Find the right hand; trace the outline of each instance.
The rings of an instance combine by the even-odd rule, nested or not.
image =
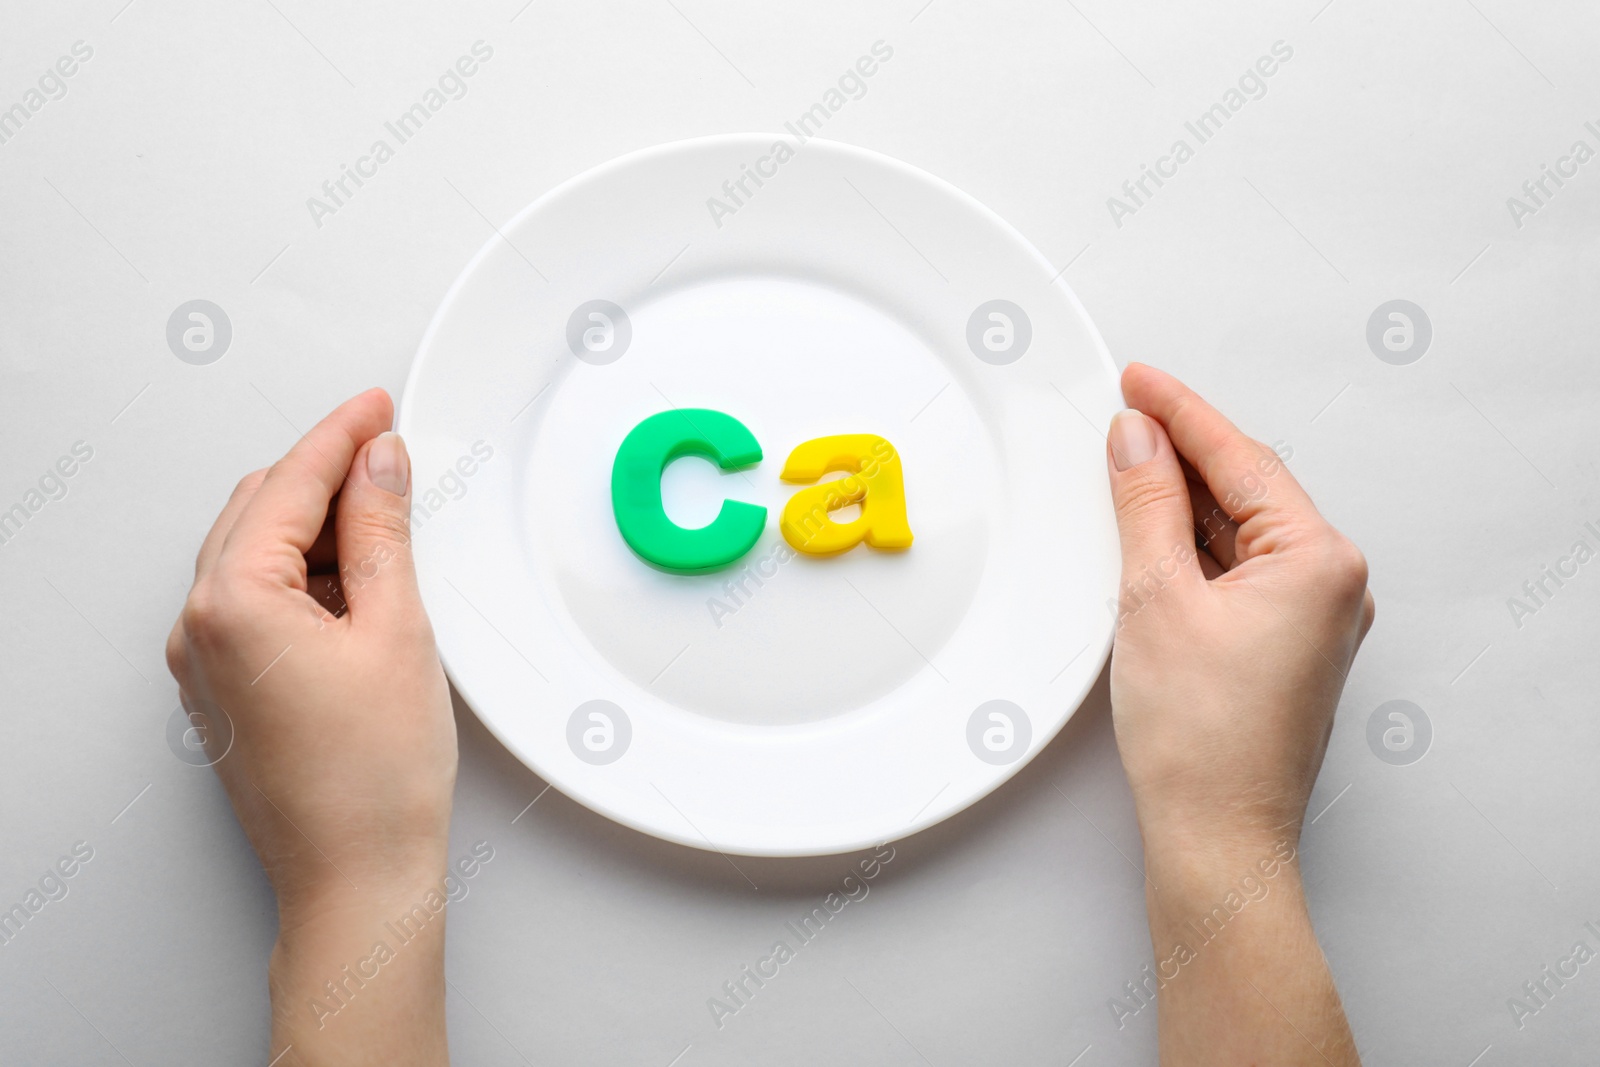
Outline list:
[[[1351,662],[1375,615],[1363,554],[1323,518],[1273,449],[1249,438],[1186,386],[1159,370],[1133,363],[1122,376],[1123,390],[1131,409],[1115,416],[1108,439],[1107,459],[1122,548],[1122,595],[1110,680],[1115,731],[1149,852],[1162,847],[1268,853],[1277,841],[1296,842]]]

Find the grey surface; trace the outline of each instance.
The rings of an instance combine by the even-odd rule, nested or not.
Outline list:
[[[1378,621],[1351,675],[1302,846],[1315,918],[1369,1065],[1587,1063],[1600,1036],[1600,963],[1586,966],[1519,1032],[1505,1002],[1600,923],[1595,833],[1600,562],[1590,562],[1519,628],[1506,603],[1600,519],[1595,487],[1597,159],[1518,228],[1505,202],[1600,120],[1596,9],[1577,3],[1319,1],[1185,5],[933,2],[751,5],[694,1],[316,5],[306,1],[9,3],[0,40],[0,108],[81,38],[95,55],[0,153],[1,509],[81,439],[95,455],[0,553],[0,905],[9,906],[79,839],[96,855],[0,955],[0,1062],[54,1064],[265,1063],[272,898],[210,772],[175,760],[163,737],[176,697],[161,655],[201,535],[238,476],[271,460],[338,400],[376,382],[397,392],[423,327],[455,275],[499,223],[557,182],[625,151],[695,135],[781,126],[880,38],[896,56],[825,130],[938,173],[990,204],[1065,270],[1120,362],[1141,358],[1180,373],[1258,437],[1292,447],[1291,468],[1371,560]],[[451,1041],[460,1064],[1151,1064],[1154,1011],[1115,1026],[1108,1003],[1149,959],[1135,824],[1101,685],[1060,738],[1010,784],[969,812],[904,843],[879,879],[719,1032],[705,1002],[842,881],[850,859],[737,862],[640,837],[578,806],[543,786],[461,709],[462,763],[452,855],[485,838],[497,854],[450,916]],[[479,38],[495,58],[337,214],[314,226],[306,201]],[[1148,203],[1116,226],[1105,202],[1280,39],[1295,55]],[[168,314],[191,299],[214,300],[232,319],[232,347],[209,367],[179,361],[165,344]],[[1367,349],[1369,313],[1397,297],[1426,308],[1435,336],[1421,361],[1396,367]],[[1423,708],[1435,731],[1426,759],[1393,766],[1367,746],[1368,716],[1396,698]]]

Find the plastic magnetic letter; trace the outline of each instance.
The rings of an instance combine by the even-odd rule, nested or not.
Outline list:
[[[818,438],[800,444],[789,455],[780,478],[789,482],[813,482],[830,472],[845,471],[848,476],[802,489],[789,500],[780,516],[780,529],[787,543],[801,553],[823,556],[844,552],[862,542],[879,550],[903,550],[910,546],[914,537],[908,523],[901,465],[896,449],[883,438],[865,433]],[[847,523],[834,522],[828,513],[851,504],[859,504],[859,517]]]
[[[687,529],[674,524],[664,511],[661,492],[661,473],[673,460],[690,455],[704,456],[725,472],[756,464],[762,457],[761,447],[752,433],[734,417],[709,409],[675,409],[645,418],[624,439],[615,458],[612,474],[612,503],[619,531],[630,548],[646,561],[662,569],[683,574],[703,573],[724,567],[748,552],[759,538],[765,525],[766,507],[725,499],[716,519],[703,528]]]

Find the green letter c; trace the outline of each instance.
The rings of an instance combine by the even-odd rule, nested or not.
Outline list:
[[[765,525],[766,507],[725,499],[717,518],[701,529],[678,527],[665,513],[661,493],[661,476],[668,463],[687,455],[700,455],[713,461],[725,472],[758,463],[763,455],[758,441],[744,425],[729,415],[709,409],[676,409],[647,417],[626,436],[618,450],[612,473],[612,503],[619,531],[631,549],[650,564],[675,573],[696,574],[723,568],[748,552],[758,540]]]

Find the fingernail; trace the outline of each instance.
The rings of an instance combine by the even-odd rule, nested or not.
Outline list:
[[[374,439],[367,452],[367,463],[369,479],[379,488],[398,496],[404,496],[408,486],[410,469],[409,458],[402,438],[395,432],[384,432]]]
[[[1152,423],[1143,413],[1132,409],[1126,409],[1117,413],[1112,419],[1108,437],[1117,471],[1125,471],[1154,457],[1156,450],[1156,440]]]

